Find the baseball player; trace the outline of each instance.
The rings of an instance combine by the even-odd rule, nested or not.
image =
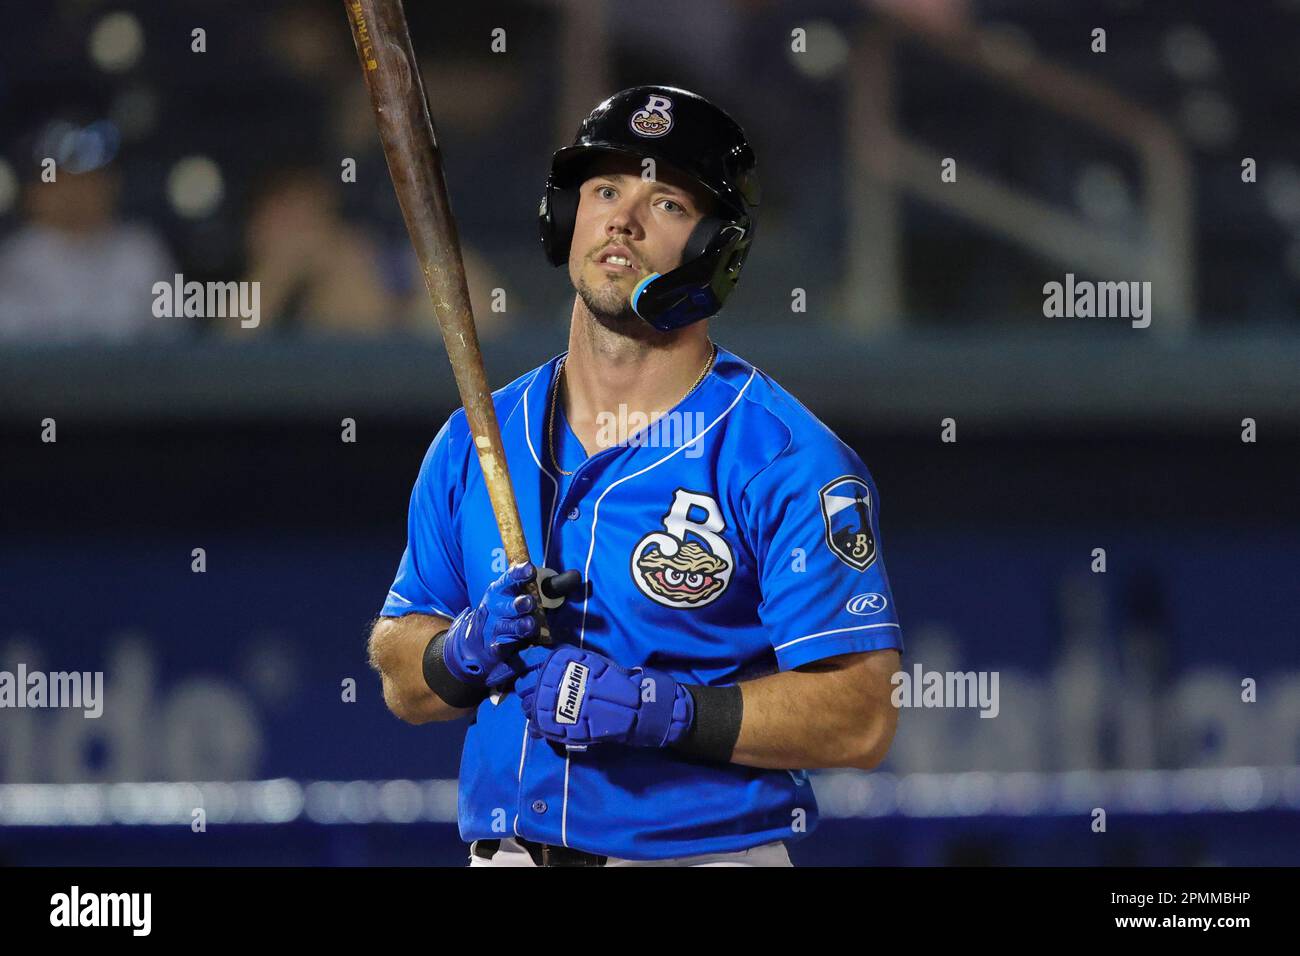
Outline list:
[[[694,92],[643,85],[605,99],[582,124],[574,143],[555,152],[540,211],[543,248],[552,265],[566,266],[576,291],[567,350],[493,394],[531,561],[508,568],[463,409],[441,426],[424,459],[410,499],[407,546],[370,639],[389,709],[412,724],[469,717],[459,779],[459,826],[473,866],[790,865],[785,843],[812,831],[819,811],[805,768],[872,768],[884,758],[896,729],[890,678],[899,668],[900,627],[882,559],[877,490],[860,457],[769,376],[710,340],[708,322],[735,287],[753,237],[758,193],[754,155],[739,125]],[[524,589],[536,574],[554,644],[537,643],[539,610]]]

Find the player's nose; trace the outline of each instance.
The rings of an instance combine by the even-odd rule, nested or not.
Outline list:
[[[607,220],[605,229],[607,237],[612,238],[625,236],[636,238],[643,236],[643,225],[639,217],[636,205],[629,201],[624,201],[618,205],[611,211]]]

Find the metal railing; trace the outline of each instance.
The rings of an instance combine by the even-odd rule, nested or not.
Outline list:
[[[904,194],[914,195],[1031,251],[1081,272],[1131,280],[1134,270],[1153,285],[1158,329],[1174,335],[1186,331],[1193,317],[1191,172],[1188,156],[1175,130],[1159,117],[1100,82],[1043,59],[1024,46],[990,30],[963,26],[937,31],[918,26],[893,13],[877,10],[853,39],[848,76],[848,165],[851,206],[846,321],[859,330],[874,333],[894,330],[902,318],[899,199]],[[960,162],[958,183],[944,183],[939,176],[945,154],[911,139],[899,127],[893,100],[894,65],[902,49],[911,43],[1051,113],[1082,123],[1135,151],[1142,177],[1142,233],[1137,239],[1107,229]]]

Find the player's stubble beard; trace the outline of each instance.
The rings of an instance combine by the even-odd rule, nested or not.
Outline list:
[[[663,346],[665,336],[643,319],[632,309],[630,297],[625,291],[621,283],[606,281],[594,288],[580,272],[576,286],[577,293],[595,323],[616,337],[631,340],[651,346]]]

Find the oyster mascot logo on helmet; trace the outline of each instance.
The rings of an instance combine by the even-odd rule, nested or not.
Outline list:
[[[568,266],[581,185],[588,177],[592,162],[604,156],[652,158],[660,171],[667,166],[697,181],[713,200],[713,209],[696,224],[684,247],[680,264],[668,272],[645,275],[630,294],[630,309],[657,330],[668,333],[718,313],[735,288],[752,241],[760,194],[754,154],[740,126],[727,113],[694,92],[669,86],[640,86],[618,92],[598,105],[582,123],[572,144],[555,151],[539,210],[539,232],[545,256],[554,267]]]
[[[632,114],[630,121],[631,130],[641,136],[654,138],[666,135],[672,127],[673,120],[671,115],[672,101],[666,97],[650,95],[644,108]]]

